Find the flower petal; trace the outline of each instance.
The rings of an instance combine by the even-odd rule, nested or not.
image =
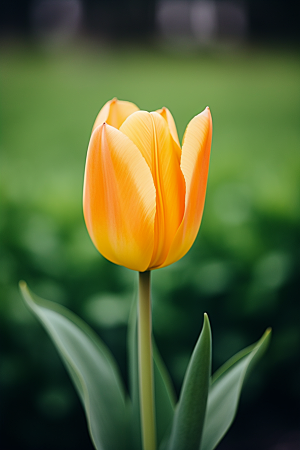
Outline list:
[[[206,108],[203,112],[193,118],[187,127],[183,141],[181,167],[185,179],[186,185],[185,210],[183,220],[180,226],[173,242],[169,253],[165,261],[160,267],[166,266],[178,260],[185,255],[192,245],[197,235],[200,225],[202,217],[206,191],[212,135],[212,121],[209,108]]]
[[[126,101],[120,101],[115,98],[106,103],[100,111],[95,121],[92,132],[97,126],[101,125],[105,122],[110,125],[118,129],[119,129],[122,124],[128,116],[140,109],[133,103]]]
[[[153,254],[149,268],[151,269],[163,263],[169,251],[170,246],[175,236],[177,230],[182,220],[184,211],[185,187],[185,183],[183,175],[180,168],[180,164],[175,143],[171,136],[169,128],[164,118],[156,112],[149,113],[144,111],[139,111],[128,117],[119,130],[128,136],[134,144],[138,147],[151,170],[156,190],[156,209],[154,243],[154,249]]]
[[[85,220],[90,235],[96,247],[104,257],[115,263],[137,271],[145,271],[148,267],[152,256],[154,243],[155,199],[156,193],[150,170],[137,147],[120,131],[106,124],[102,124],[93,132],[89,146],[85,170],[84,193],[83,203]]]
[[[169,110],[165,107],[164,107],[159,110],[155,111],[158,113],[167,121],[172,137],[179,147],[180,149],[180,144],[177,131],[176,125],[173,117]],[[180,151],[180,155],[181,157],[181,153]]]

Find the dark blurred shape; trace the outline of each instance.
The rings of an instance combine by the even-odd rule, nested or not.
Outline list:
[[[196,38],[200,42],[207,42],[216,39],[218,25],[217,22],[217,5],[215,1],[209,1],[204,0],[192,3],[191,14],[191,26],[192,32]]]
[[[242,39],[246,36],[248,29],[248,19],[246,6],[244,2],[226,1],[200,0],[193,2],[189,2],[182,0],[164,0],[159,3],[157,11],[157,23],[162,35],[168,38],[188,37],[201,43],[207,43],[221,39],[228,38],[238,40]]]
[[[170,0],[164,0],[166,1],[161,1],[158,5],[156,16],[157,18],[157,24],[163,36],[172,38],[177,37],[185,36],[189,36],[191,32],[190,25],[190,15],[191,3],[183,0],[178,0],[174,1]]]
[[[142,2],[138,0],[128,0],[125,2],[122,0],[86,0],[84,3],[85,10],[86,26],[85,30],[87,34],[101,38],[105,37],[114,39],[126,38],[148,37],[154,34],[155,28],[155,12],[156,0],[143,0]]]
[[[43,38],[61,42],[62,41],[67,40],[76,35],[79,30],[82,19],[82,2],[79,0],[38,0],[32,4],[31,13],[31,17],[32,29],[38,36]]]
[[[248,1],[248,7],[251,33],[253,37],[266,39],[269,38],[279,37],[285,40],[288,39],[299,39],[300,35],[300,28],[299,24],[300,14],[300,3],[292,0],[286,1],[274,1],[268,0],[262,1],[256,0]]]
[[[241,39],[248,34],[248,13],[247,4],[243,1],[218,1],[217,4],[218,36],[220,37]]]
[[[29,36],[37,33],[41,36],[60,36],[64,37],[73,35],[77,31],[82,20],[82,11],[84,18],[84,26],[83,31],[85,35],[104,38],[121,38],[126,37],[130,38],[152,36],[155,30],[155,0],[145,0],[141,2],[137,0],[129,0],[125,2],[120,0],[40,0],[35,2],[27,0],[13,0],[0,3],[0,35],[5,36],[25,35]]]
[[[216,38],[227,38],[239,40],[247,35],[250,39],[272,39],[276,38],[285,39],[299,39],[300,35],[299,19],[300,15],[300,3],[292,1],[247,0],[243,1],[229,0],[162,0],[158,2],[154,0],[145,0],[141,2],[137,0],[73,0],[42,0],[33,2],[28,0],[3,1],[0,5],[0,32],[1,36],[12,35],[30,35],[38,32],[43,35],[55,33],[64,36],[73,34],[84,17],[82,31],[85,35],[111,39],[153,37],[157,31],[167,37],[186,36],[197,41],[206,42]]]
[[[7,0],[0,3],[0,35],[4,36],[11,35],[28,34],[30,30],[30,18],[31,0]]]

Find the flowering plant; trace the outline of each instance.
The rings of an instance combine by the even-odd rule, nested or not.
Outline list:
[[[187,127],[181,148],[172,114],[165,108],[152,112],[141,111],[132,103],[113,99],[102,108],[94,124],[86,161],[83,203],[85,221],[91,238],[99,252],[109,260],[139,272],[139,304],[134,303],[129,321],[128,339],[130,394],[127,394],[112,356],[96,334],[80,319],[63,307],[39,298],[30,292],[25,283],[21,282],[21,290],[28,306],[41,322],[52,339],[73,381],[85,409],[90,436],[96,449],[111,450],[125,449],[148,450],[213,450],[224,436],[234,419],[244,378],[253,364],[266,348],[269,340],[270,330],[255,344],[239,352],[211,376],[211,332],[208,316],[204,313],[204,323],[186,372],[179,400],[176,402],[170,378],[152,339],[150,284],[150,271],[172,264],[185,255],[192,245],[198,233],[203,211],[207,181],[212,134],[212,121],[209,107],[192,119]]]

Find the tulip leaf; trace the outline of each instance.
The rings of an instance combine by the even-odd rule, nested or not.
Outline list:
[[[200,450],[213,450],[224,436],[233,422],[237,409],[243,383],[246,375],[267,348],[272,331],[268,329],[257,343],[244,349],[229,360],[216,372],[212,378],[212,382],[209,393],[202,440]]]
[[[97,450],[114,450],[118,448],[132,448],[126,443],[128,429],[125,396],[124,391],[115,362],[108,350],[94,332],[82,320],[62,306],[42,299],[30,292],[25,282],[20,282],[20,288],[23,296],[29,308],[43,325],[53,342],[74,383],[84,407],[92,442]]]
[[[154,388],[155,396],[156,429],[157,433],[157,441],[159,445],[165,436],[172,422],[176,400],[174,391],[170,377],[156,346],[154,339],[152,339],[153,355]],[[137,302],[134,300],[129,320],[128,333],[128,345],[130,390],[131,394],[133,420],[134,450],[142,450],[140,418],[138,366],[138,351],[137,328]]]
[[[179,401],[174,416],[170,438],[167,446],[168,450],[197,450],[199,449],[205,417],[211,370],[211,331],[208,317],[205,313],[203,328],[194,350],[185,375]]]

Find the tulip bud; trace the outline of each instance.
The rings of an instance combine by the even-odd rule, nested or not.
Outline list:
[[[155,112],[140,111],[133,103],[119,101],[115,99],[105,104],[95,122],[88,150],[85,172],[83,201],[84,215],[88,231],[96,247],[104,257],[115,263],[141,272],[167,266],[184,256],[193,244],[199,229],[203,211],[206,190],[212,134],[212,121],[209,107],[193,118],[187,127],[181,149],[174,120],[168,109],[164,108]]]

